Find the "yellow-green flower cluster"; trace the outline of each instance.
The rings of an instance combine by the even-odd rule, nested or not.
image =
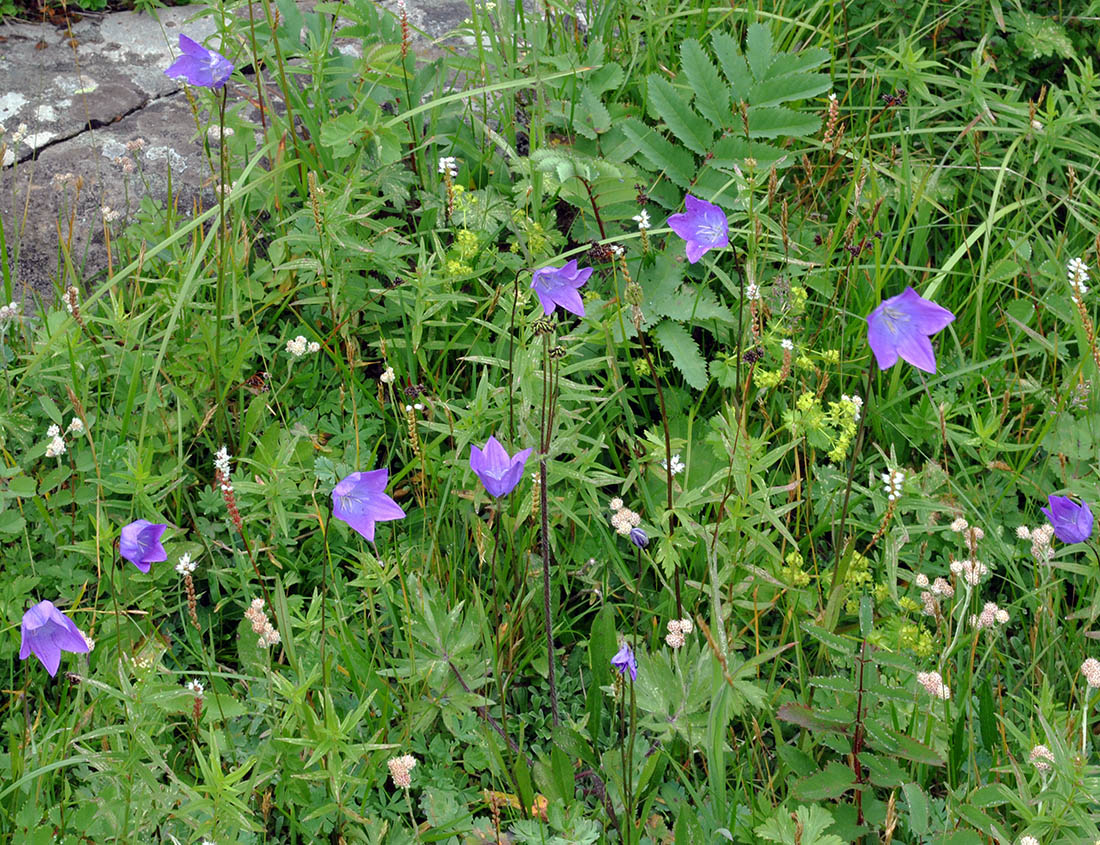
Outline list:
[[[455,247],[460,260],[467,261],[472,258],[478,253],[479,245],[479,239],[476,233],[466,228],[462,228],[457,231],[455,238]]]
[[[796,314],[801,313],[804,309],[808,298],[806,288],[799,286],[791,286],[788,297],[789,311],[792,314]]]
[[[764,389],[771,389],[777,386],[782,381],[780,371],[771,371],[764,369],[757,369],[754,374],[754,380],[757,386]]]
[[[901,648],[910,649],[917,657],[924,658],[930,657],[934,653],[935,647],[934,639],[930,633],[921,626],[913,623],[908,623],[900,626],[898,641]]]
[[[903,596],[898,601],[898,605],[901,610],[906,613],[913,613],[919,611],[921,608],[921,604],[909,596]]]
[[[786,583],[794,587],[803,587],[808,585],[811,580],[811,575],[802,569],[804,561],[802,557],[797,551],[793,551],[786,556],[785,561],[785,565],[780,568],[780,577]]]
[[[828,420],[835,426],[836,430],[831,449],[828,453],[828,458],[835,463],[840,463],[845,460],[849,448],[857,432],[857,424],[861,409],[862,402],[844,394],[839,402],[829,402]]]

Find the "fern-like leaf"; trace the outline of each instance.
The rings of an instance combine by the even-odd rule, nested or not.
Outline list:
[[[729,93],[717,70],[705,53],[698,41],[689,38],[681,46],[681,63],[689,85],[695,96],[695,106],[716,130],[728,125],[731,115]]]
[[[654,335],[663,348],[671,357],[674,365],[680,371],[688,385],[697,390],[705,390],[707,383],[707,368],[698,346],[687,330],[677,322],[666,320],[658,325],[654,331]]]
[[[687,93],[674,88],[671,83],[656,74],[650,74],[647,79],[651,113],[665,123],[676,138],[688,148],[701,155],[706,153],[713,139],[713,133],[708,123],[689,106]]]
[[[623,131],[631,141],[637,144],[639,150],[654,168],[662,170],[671,181],[685,189],[691,188],[696,169],[695,158],[685,149],[675,146],[656,131],[634,118],[630,118],[623,122]]]

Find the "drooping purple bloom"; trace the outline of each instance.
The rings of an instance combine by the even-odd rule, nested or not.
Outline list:
[[[505,448],[491,435],[482,451],[477,445],[471,445],[470,467],[478,475],[488,493],[498,498],[508,495],[515,487],[522,477],[525,463],[533,450],[529,448],[518,452],[510,458]]]
[[[89,645],[76,625],[55,607],[51,601],[44,600],[27,610],[22,618],[20,659],[26,659],[33,653],[41,662],[51,676],[55,676],[59,666],[61,651],[84,653],[90,652]]]
[[[1081,505],[1077,505],[1068,497],[1048,495],[1049,508],[1041,508],[1042,512],[1047,518],[1054,531],[1056,537],[1064,543],[1071,544],[1083,542],[1089,538],[1093,532],[1094,522],[1093,516],[1087,503],[1082,501]]]
[[[629,538],[634,545],[641,549],[648,547],[649,539],[645,531],[639,527],[633,527],[629,533]]]
[[[900,294],[885,300],[867,317],[869,343],[880,368],[884,370],[894,365],[899,357],[921,370],[930,373],[936,373],[936,361],[929,337],[943,329],[955,319],[955,315],[947,309],[921,297],[912,287],[908,287]]]
[[[119,544],[120,554],[143,572],[149,572],[151,563],[167,560],[167,554],[160,540],[167,526],[163,524],[153,523],[143,518],[122,527]]]
[[[531,286],[535,291],[547,317],[551,315],[557,306],[580,317],[584,316],[584,306],[577,289],[585,284],[592,273],[592,268],[578,269],[577,260],[573,259],[560,268],[546,267],[534,271]]]
[[[374,542],[375,523],[403,518],[406,514],[399,505],[384,492],[388,482],[388,468],[364,472],[353,472],[338,483],[332,492],[333,514],[370,542]]]
[[[183,54],[164,72],[169,77],[175,79],[182,78],[194,86],[218,89],[225,85],[235,67],[228,59],[216,51],[207,48],[181,33],[179,37],[179,47]]]
[[[672,215],[668,218],[668,224],[686,243],[686,255],[689,262],[695,264],[709,249],[728,247],[728,222],[725,212],[718,206],[687,193],[685,200],[685,212]]]
[[[636,681],[637,675],[637,663],[633,651],[625,641],[618,652],[612,657],[611,662],[612,666],[622,674],[629,670],[630,676],[632,681]]]

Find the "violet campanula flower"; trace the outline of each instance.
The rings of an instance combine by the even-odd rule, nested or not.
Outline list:
[[[636,547],[643,549],[647,547],[649,543],[649,538],[645,531],[639,527],[633,527],[629,533],[629,538]]]
[[[686,212],[672,215],[668,218],[667,222],[674,232],[686,241],[686,255],[689,262],[695,264],[708,249],[728,247],[728,222],[725,212],[716,205],[687,194],[685,198]]]
[[[943,329],[955,319],[955,315],[947,309],[921,297],[912,287],[908,287],[900,294],[885,300],[867,317],[869,343],[880,368],[884,370],[894,365],[900,357],[919,369],[931,373],[936,373],[936,362],[929,336]]]
[[[235,66],[225,57],[216,51],[203,46],[180,32],[179,39],[179,47],[183,54],[164,72],[169,78],[177,79],[182,78],[194,86],[218,89],[226,84]]]
[[[149,572],[151,563],[167,560],[167,554],[160,539],[167,527],[165,524],[154,523],[144,519],[139,519],[123,527],[120,534],[119,548],[121,556],[130,562],[141,571],[145,573]]]
[[[551,315],[557,306],[580,317],[584,316],[584,307],[577,289],[585,284],[592,272],[592,268],[578,269],[577,260],[573,259],[560,268],[546,267],[534,271],[531,286],[535,291],[547,317]]]
[[[1067,497],[1051,495],[1048,498],[1049,508],[1041,508],[1042,512],[1047,518],[1054,531],[1056,537],[1063,542],[1069,544],[1083,542],[1089,538],[1093,532],[1094,520],[1088,504],[1083,501],[1079,506]]]
[[[333,515],[348,525],[367,540],[373,543],[376,522],[389,521],[403,518],[406,514],[399,505],[384,492],[388,482],[388,469],[383,468],[371,471],[351,473],[337,484],[332,492]]]
[[[515,487],[522,477],[525,463],[533,450],[529,448],[518,452],[510,458],[505,449],[494,436],[490,436],[483,450],[475,445],[471,445],[470,467],[478,476],[487,491],[496,498],[508,495]]]
[[[59,666],[61,651],[85,653],[91,651],[88,643],[76,625],[49,601],[44,600],[27,610],[22,618],[20,659],[26,659],[33,653],[40,661],[51,676],[55,676]]]
[[[637,663],[633,652],[629,645],[625,641],[618,652],[612,657],[611,662],[612,666],[622,674],[629,670],[631,681],[636,681],[637,675]]]

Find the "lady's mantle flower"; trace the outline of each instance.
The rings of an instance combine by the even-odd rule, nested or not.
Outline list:
[[[334,516],[344,522],[370,542],[374,541],[375,522],[403,519],[405,513],[399,505],[384,492],[388,482],[388,469],[352,473],[338,483],[332,493]]]
[[[167,560],[167,554],[160,540],[167,527],[165,524],[156,524],[144,519],[139,519],[122,528],[120,539],[120,554],[143,572],[149,572],[151,563]]]
[[[632,681],[636,681],[637,675],[637,663],[633,652],[629,645],[624,642],[618,652],[612,657],[611,662],[612,666],[622,674],[629,670],[630,676]]]
[[[411,771],[417,765],[417,761],[415,757],[411,755],[405,755],[397,757],[391,758],[387,763],[394,785],[400,788],[407,789],[411,788]]]
[[[544,267],[534,272],[531,287],[536,293],[546,316],[551,315],[556,307],[560,306],[565,310],[578,316],[584,317],[584,307],[577,289],[585,284],[592,272],[592,268],[578,269],[577,260],[573,259],[560,268]]]
[[[1094,519],[1087,503],[1077,505],[1067,497],[1050,495],[1048,499],[1049,507],[1041,509],[1053,528],[1055,536],[1064,543],[1070,544],[1084,542],[1092,535]]]
[[[685,198],[686,212],[672,215],[668,219],[668,224],[686,243],[686,255],[689,263],[695,263],[710,249],[728,247],[728,222],[724,211],[718,206],[688,194]]]
[[[184,78],[192,86],[220,89],[228,80],[234,68],[233,64],[225,57],[216,51],[208,49],[181,33],[179,37],[179,47],[183,54],[165,71],[165,75],[174,79]]]
[[[55,676],[59,666],[61,650],[77,653],[86,653],[90,651],[88,643],[76,625],[55,607],[52,602],[45,600],[28,609],[22,618],[20,659],[26,659],[33,653],[41,662],[51,676]]]
[[[936,373],[936,363],[934,353],[928,337],[944,328],[955,319],[955,314],[921,296],[908,286],[903,293],[885,300],[867,317],[868,329],[868,340],[880,368],[884,370],[894,365],[900,357],[919,369],[931,373]]]
[[[508,495],[522,478],[525,463],[533,450],[529,448],[518,452],[510,458],[504,447],[491,435],[483,450],[475,445],[471,445],[470,467],[478,476],[488,493],[498,498]]]

